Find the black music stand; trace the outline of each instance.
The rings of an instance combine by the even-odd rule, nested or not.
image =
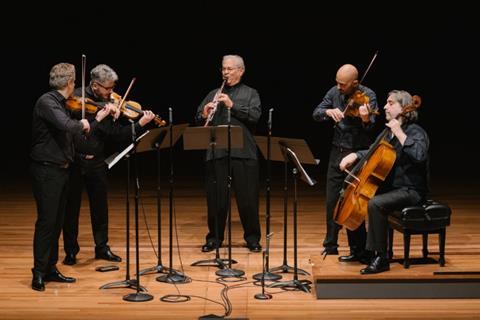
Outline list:
[[[218,149],[227,149],[229,142],[229,128],[230,130],[230,148],[243,148],[243,135],[242,128],[238,126],[213,126],[211,127],[191,127],[187,128],[184,134],[184,150],[211,150],[213,161],[213,170],[215,173],[215,151]],[[216,266],[221,269],[229,269],[226,265],[231,266],[232,263],[238,263],[231,259],[231,238],[229,234],[228,253],[228,259],[220,259],[219,246],[218,215],[215,215],[215,232],[216,239],[215,258],[208,260],[200,260],[190,264],[193,266]],[[216,175],[213,183],[217,184]],[[231,235],[231,230],[228,231]]]
[[[271,137],[271,152],[270,159],[273,161],[282,161],[284,164],[284,221],[284,231],[283,262],[281,266],[268,269],[269,263],[268,256],[266,263],[268,273],[276,272],[285,273],[293,272],[294,268],[288,265],[287,258],[287,240],[288,238],[287,233],[288,219],[287,221],[288,213],[288,160],[284,157],[284,153],[282,151],[282,145],[284,145],[295,151],[300,162],[300,163],[317,165],[320,160],[315,159],[308,146],[305,140],[301,139],[278,137]],[[256,142],[263,156],[266,158],[268,157],[268,137],[262,136],[255,136]],[[305,275],[309,275],[309,273],[301,269],[298,269],[298,273]],[[255,279],[259,280],[258,275],[262,274],[257,274]]]
[[[135,285],[136,292],[124,296],[122,300],[133,302],[140,302],[149,301],[153,299],[152,295],[145,293],[146,289],[140,285],[139,270],[139,238],[138,215],[140,192],[138,178],[138,162],[136,148],[141,139],[148,135],[149,131],[148,130],[137,138],[135,130],[135,123],[131,120],[132,143],[116,157],[110,160],[110,158],[106,160],[109,168],[110,168],[125,155],[131,152],[134,161],[135,209],[134,213],[135,221],[135,232],[136,272],[137,278],[135,281],[136,287]],[[127,280],[108,284],[101,287],[101,289],[106,288],[111,288],[120,285],[123,287],[131,287],[131,280],[128,280],[129,276],[129,219],[129,204],[127,210],[127,233],[126,231],[127,239]],[[130,175],[130,169],[128,165],[127,174],[128,172],[127,193],[127,204],[128,202],[128,187]]]
[[[295,290],[299,289],[305,292],[310,292],[310,285],[312,282],[308,280],[298,280],[297,243],[297,183],[298,175],[300,175],[300,179],[307,183],[310,186],[316,185],[316,181],[310,178],[302,166],[300,161],[296,154],[288,147],[284,141],[279,141],[286,162],[290,161],[294,167],[292,170],[294,186],[293,220],[294,256],[294,276],[293,280],[273,283],[268,287],[279,287],[284,288],[287,290]]]
[[[161,228],[161,176],[160,172],[161,166],[161,158],[160,154],[161,149],[165,149],[170,147],[170,126],[164,127],[152,129],[148,135],[137,144],[137,153],[146,152],[156,150],[157,158],[157,242],[158,246],[157,253],[158,258],[157,265],[140,271],[139,275],[143,275],[151,273],[169,273],[169,268],[163,265],[162,260]],[[173,136],[172,139],[172,146],[175,145],[185,129],[190,124],[181,124],[179,125],[174,125],[172,129]]]

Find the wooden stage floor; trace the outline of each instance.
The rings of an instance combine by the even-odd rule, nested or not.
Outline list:
[[[147,302],[126,302],[121,298],[135,290],[124,288],[99,290],[100,285],[125,279],[125,201],[123,180],[111,179],[110,200],[110,245],[113,251],[124,258],[119,271],[102,273],[94,271],[96,267],[111,264],[106,261],[93,259],[94,249],[87,203],[85,196],[81,212],[78,265],[66,266],[60,263],[64,256],[63,245],[60,246],[60,260],[58,266],[62,273],[78,278],[75,284],[48,283],[44,293],[31,290],[32,242],[36,212],[28,180],[2,182],[0,197],[0,270],[2,277],[0,284],[0,319],[196,319],[205,314],[225,315],[221,292],[225,286],[216,282],[215,267],[191,267],[190,263],[203,259],[212,259],[214,254],[199,252],[206,232],[206,207],[201,178],[183,177],[176,180],[174,197],[176,220],[173,249],[173,268],[182,270],[192,279],[192,283],[175,285],[156,282],[157,274],[141,276],[141,283],[154,298]],[[261,288],[252,284],[252,275],[262,271],[262,253],[250,253],[244,246],[241,227],[235,205],[233,200],[233,258],[239,262],[233,267],[245,271],[247,279],[241,282],[226,284],[230,287],[227,293],[231,306],[229,318],[244,319],[344,319],[480,319],[480,300],[473,299],[316,299],[314,286],[311,293],[266,288],[274,297],[270,300],[256,300],[253,295],[261,292]],[[453,211],[451,226],[447,228],[446,252],[446,267],[466,267],[480,270],[480,188],[477,182],[453,181],[449,179],[433,181],[433,198],[449,204]],[[298,266],[310,273],[317,272],[312,276],[299,278],[311,280],[322,275],[322,263],[329,263],[329,273],[342,268],[333,256],[325,260],[318,259],[325,231],[324,214],[324,186],[321,181],[315,188],[299,185],[298,212]],[[140,269],[156,265],[157,236],[156,213],[156,191],[154,182],[145,182],[142,186],[139,229]],[[271,230],[274,234],[271,242],[270,267],[281,266],[283,255],[283,209],[282,182],[279,178],[272,185]],[[165,181],[162,200],[162,260],[164,265],[169,265],[168,234],[168,185]],[[189,295],[192,300],[182,303],[168,303],[160,300],[163,296],[176,294]],[[411,257],[421,256],[421,243],[419,235],[412,238]],[[415,276],[429,271],[432,266],[413,265],[405,274]],[[289,224],[288,262],[293,267],[292,228]],[[131,277],[135,275],[134,235],[131,230]],[[402,254],[401,234],[395,233],[394,250],[397,256]],[[346,233],[343,229],[340,236],[340,254],[347,254]],[[265,229],[265,203],[262,189],[261,200],[261,220],[263,233]],[[348,266],[348,272],[356,276],[362,266]],[[437,253],[437,238],[432,236],[430,250]],[[289,223],[291,223],[292,197],[289,198]],[[396,266],[391,273],[402,273],[402,268]],[[284,274],[284,280],[292,279],[292,274]],[[134,213],[134,198],[129,202]],[[227,251],[223,247],[220,254],[225,255]],[[382,275],[388,278],[389,272]]]

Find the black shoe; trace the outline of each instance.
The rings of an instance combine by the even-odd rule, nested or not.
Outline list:
[[[99,251],[96,250],[95,257],[95,259],[101,259],[109,261],[117,262],[121,262],[122,261],[121,257],[118,256],[111,251],[109,247],[106,248],[106,249]]]
[[[334,246],[330,247],[325,247],[322,253],[322,255],[336,255],[340,254],[338,252],[338,248]]]
[[[360,273],[364,275],[367,274],[374,274],[384,272],[390,270],[389,266],[389,262],[388,259],[380,256],[376,256],[366,268],[362,269],[361,269]]]
[[[76,282],[76,279],[72,277],[67,277],[62,274],[61,274],[59,270],[55,268],[54,271],[51,272],[44,277],[44,280],[47,281],[57,282],[70,283]]]
[[[360,253],[357,253],[354,252],[347,256],[341,256],[337,259],[341,262],[359,262],[366,265],[370,264],[370,263],[373,258],[373,254],[369,251],[364,251]]]
[[[63,264],[68,265],[75,265],[76,263],[76,256],[75,254],[67,253],[63,261]]]
[[[45,285],[44,278],[41,274],[41,273],[32,269],[33,278],[32,279],[32,283],[31,285],[33,290],[40,291],[44,291],[45,289]]]
[[[208,241],[202,246],[201,251],[204,252],[208,252],[212,251],[216,249],[216,242],[212,241]],[[220,243],[220,245],[219,248],[221,245]]]
[[[247,243],[247,245],[248,249],[252,252],[261,252],[262,248],[262,246],[258,243],[260,242],[255,242],[251,243]]]

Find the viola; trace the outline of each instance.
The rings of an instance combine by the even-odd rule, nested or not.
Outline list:
[[[112,102],[120,108],[122,115],[130,119],[136,119],[141,115],[145,112],[142,110],[142,106],[137,102],[131,100],[122,102],[122,98],[118,93],[112,92],[111,96]],[[166,121],[156,114],[153,120],[159,127],[166,125]],[[120,107],[120,103],[122,103],[121,105]]]

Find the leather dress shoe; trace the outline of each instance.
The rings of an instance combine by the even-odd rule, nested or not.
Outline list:
[[[337,259],[341,262],[360,262],[360,263],[368,265],[372,261],[373,257],[372,253],[369,251],[364,251],[360,253],[358,253],[352,252],[350,255],[346,256],[341,256]]]
[[[45,285],[44,278],[41,273],[32,269],[33,278],[32,279],[32,283],[31,285],[33,290],[40,291],[44,291],[45,289]]]
[[[118,256],[111,251],[110,248],[109,248],[99,251],[96,250],[95,257],[95,259],[101,259],[109,261],[117,262],[121,262],[122,261],[121,257]]]
[[[247,243],[247,245],[248,249],[252,252],[261,252],[262,248],[262,246],[258,243],[260,242],[255,242],[251,243]]]
[[[216,242],[212,241],[208,241],[202,246],[201,251],[204,252],[208,252],[212,251],[216,249]],[[220,245],[219,248],[221,245],[220,243]]]
[[[389,263],[388,259],[384,257],[378,256],[376,256],[366,268],[362,269],[361,269],[360,273],[364,275],[367,274],[374,274],[384,272],[390,270]]]
[[[324,249],[322,253],[322,255],[336,255],[340,254],[338,252],[338,248],[334,246],[330,246],[332,247],[324,247]]]
[[[69,277],[62,275],[58,269],[53,269],[55,270],[51,272],[44,277],[44,280],[47,281],[57,282],[70,283],[76,282],[76,279],[72,277]]]
[[[76,263],[76,255],[71,253],[67,253],[63,261],[63,264],[68,265],[75,265]]]

